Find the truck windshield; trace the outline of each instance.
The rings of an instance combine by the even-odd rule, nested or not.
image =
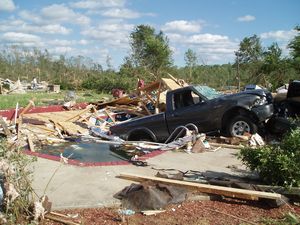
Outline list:
[[[218,92],[214,89],[207,86],[194,86],[194,87],[200,94],[204,96],[209,100],[216,98],[221,96],[222,94]]]

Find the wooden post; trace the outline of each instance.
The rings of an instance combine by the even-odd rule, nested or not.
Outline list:
[[[148,109],[145,104],[141,101],[140,102],[140,103],[144,109],[145,109],[148,114],[148,115],[152,115],[152,114]]]
[[[33,142],[30,135],[27,135],[27,139],[30,151],[33,152],[35,152],[35,150]]]
[[[14,124],[16,125],[17,124],[18,110],[19,103],[17,102],[15,111],[14,116]]]
[[[28,104],[22,111],[19,115],[20,118],[23,114],[24,114],[29,111],[32,106],[35,106],[34,101],[34,99],[31,100],[30,99]]]
[[[105,108],[104,111],[112,121],[113,123],[114,124],[115,124],[115,120]]]
[[[162,82],[160,79],[158,90],[156,103],[155,107],[156,111],[156,113],[159,113],[160,112],[159,108],[160,98],[161,90]]]

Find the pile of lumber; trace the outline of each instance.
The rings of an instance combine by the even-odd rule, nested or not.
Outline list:
[[[13,120],[9,121],[0,116],[0,133],[3,133],[7,138],[8,142],[12,143],[16,141],[22,146],[28,145],[31,151],[35,151],[35,146],[37,145],[50,144],[56,142],[65,142],[65,137],[72,136],[88,135],[90,126],[101,126],[101,130],[108,130],[110,125],[115,122],[111,112],[107,111],[97,111],[93,105],[88,105],[85,109],[66,111],[53,112],[35,113],[25,113],[34,105],[31,100],[27,107],[26,106],[18,116],[18,110],[16,109],[15,117]],[[112,118],[112,122],[106,122],[104,118]],[[104,123],[97,125],[95,125],[95,121],[101,121]],[[94,117],[94,120],[90,119]]]
[[[184,81],[176,78],[169,74],[168,73],[169,78],[162,78],[158,80],[148,84],[146,86],[139,88],[132,92],[126,95],[119,98],[114,99],[110,101],[103,102],[99,102],[95,103],[97,108],[97,109],[108,108],[114,110],[121,111],[138,116],[145,116],[165,111],[166,97],[166,90],[172,90],[176,89],[189,85]],[[150,104],[156,109],[151,110],[146,106]]]

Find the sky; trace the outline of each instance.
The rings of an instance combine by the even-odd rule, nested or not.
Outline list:
[[[108,58],[116,71],[124,61],[124,57],[130,55],[130,41],[129,36],[136,25],[145,24],[154,27],[157,32],[162,31],[168,38],[175,66],[185,66],[184,54],[189,48],[196,52],[200,64],[220,64],[234,62],[234,54],[243,38],[256,34],[260,37],[262,44],[265,48],[276,41],[283,50],[284,54],[288,54],[287,43],[297,34],[293,29],[296,25],[300,25],[300,0],[294,0],[164,0],[60,0],[0,0],[0,47],[5,47],[11,45],[16,45],[46,49],[55,57],[62,55],[69,56],[81,56],[89,57],[95,62],[101,64],[105,69]]]

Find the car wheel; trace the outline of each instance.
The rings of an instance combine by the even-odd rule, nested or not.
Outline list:
[[[257,133],[257,125],[249,118],[245,116],[240,115],[235,117],[230,121],[230,122],[227,128],[227,134],[230,136],[235,136],[242,135],[245,133],[250,133],[252,134]]]

